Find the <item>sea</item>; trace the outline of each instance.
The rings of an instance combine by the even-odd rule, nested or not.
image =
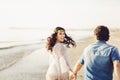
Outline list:
[[[3,29],[5,30],[0,30],[0,48],[4,49],[7,48],[14,46],[33,44],[38,44],[42,46],[40,47],[44,47],[44,45],[46,42],[47,37],[49,37],[53,32],[53,30],[49,29],[51,30],[47,29]],[[71,30],[66,30],[66,32],[69,36],[73,38],[73,40],[77,42],[84,41],[85,38],[92,37],[93,35],[93,31],[88,29],[87,30],[77,29],[69,29]]]

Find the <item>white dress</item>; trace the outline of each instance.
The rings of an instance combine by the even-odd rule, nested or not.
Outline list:
[[[49,66],[46,76],[46,80],[69,80],[69,75],[68,70],[70,67],[68,63],[68,61],[66,57],[66,47],[62,44],[64,43],[56,43],[54,47],[53,46],[53,50],[51,54],[50,55]]]

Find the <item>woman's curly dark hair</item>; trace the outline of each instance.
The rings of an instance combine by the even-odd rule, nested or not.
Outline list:
[[[101,40],[108,41],[109,39],[109,30],[106,26],[102,25],[98,26],[97,27],[94,31],[95,36],[96,35],[97,40]]]
[[[47,45],[46,46],[48,51],[49,49],[52,53],[52,50],[56,42],[56,38],[58,31],[59,30],[63,30],[65,32],[65,29],[61,27],[56,27],[53,34],[49,37],[47,39]],[[62,43],[66,44],[66,45],[69,49],[70,45],[75,46],[76,46],[76,44],[74,40],[65,33],[65,37],[64,41]]]

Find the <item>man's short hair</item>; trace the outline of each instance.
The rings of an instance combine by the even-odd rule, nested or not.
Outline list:
[[[109,30],[106,26],[102,25],[98,26],[97,27],[94,31],[95,36],[96,34],[96,38],[97,40],[101,40],[108,41],[109,39]]]

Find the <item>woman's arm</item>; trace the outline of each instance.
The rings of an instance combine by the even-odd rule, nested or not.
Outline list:
[[[67,59],[66,54],[66,50],[65,46],[61,43],[57,43],[55,46],[54,50],[59,59],[60,63],[60,64],[64,64],[68,71],[72,71],[72,70]]]
[[[59,58],[60,63],[62,63],[62,66],[63,64],[69,73],[69,76],[72,80],[73,78],[74,80],[75,76],[69,64],[68,60],[66,56],[66,50],[65,46],[61,43],[57,44],[55,47],[55,51],[57,54]]]

